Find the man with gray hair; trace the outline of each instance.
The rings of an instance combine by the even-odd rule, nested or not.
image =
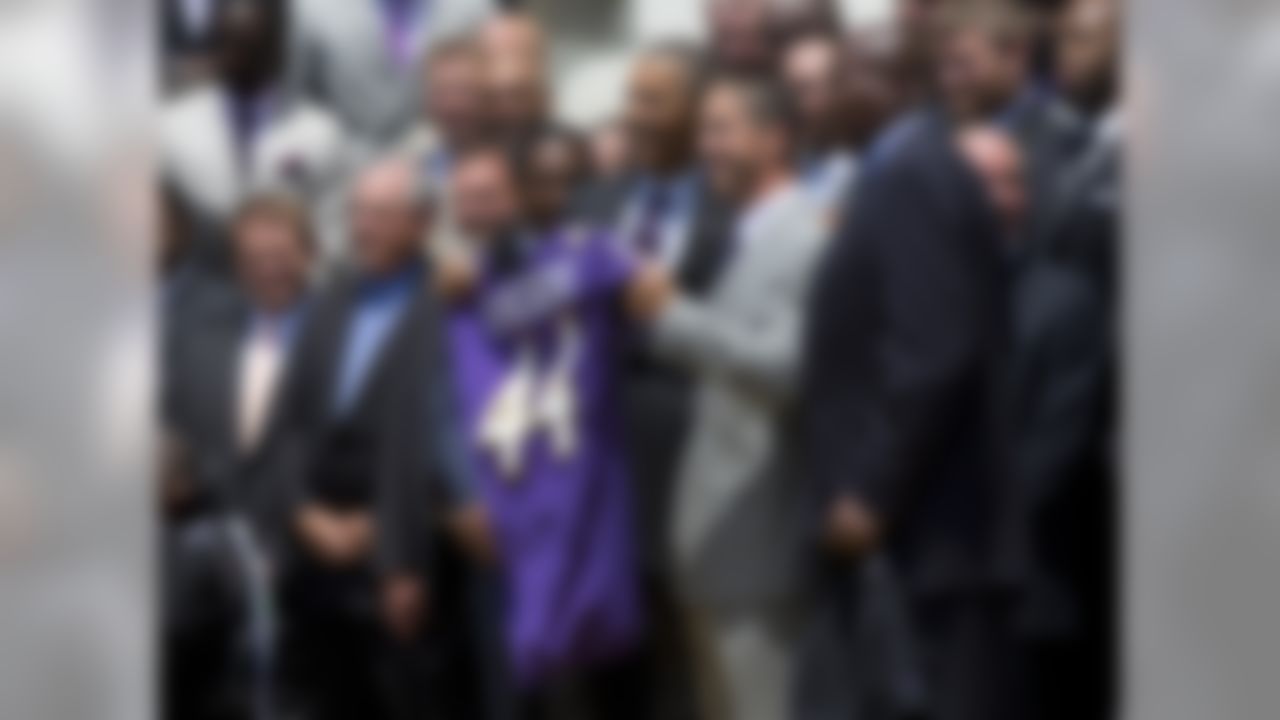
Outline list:
[[[420,673],[423,651],[457,646],[442,636],[462,623],[427,621],[427,579],[447,570],[431,534],[431,500],[439,486],[464,487],[465,465],[452,455],[460,445],[453,439],[447,359],[441,342],[437,310],[419,245],[433,209],[413,165],[400,161],[381,161],[361,173],[354,186],[349,207],[351,272],[313,306],[302,338],[284,420],[298,447],[297,470],[290,496],[292,540],[280,588],[285,616],[285,667],[287,684],[307,703],[305,717],[328,718],[425,716],[418,704],[429,698],[437,714],[468,706],[458,689],[467,683],[443,674],[467,672],[458,662],[429,663],[438,671]],[[458,583],[432,583],[431,615],[448,614],[452,599],[435,591]]]

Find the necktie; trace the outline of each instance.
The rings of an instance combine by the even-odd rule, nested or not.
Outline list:
[[[254,329],[247,345],[243,351],[240,365],[237,437],[240,450],[246,453],[256,448],[265,426],[275,388],[280,375],[283,358],[283,350],[279,328],[272,324],[263,323]]]
[[[654,185],[648,192],[641,209],[640,221],[635,237],[635,246],[638,251],[647,256],[651,256],[657,254],[661,248],[663,223],[670,204],[670,189],[662,185]]]

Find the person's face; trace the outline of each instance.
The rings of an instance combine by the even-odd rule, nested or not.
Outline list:
[[[592,172],[601,177],[613,177],[625,172],[631,163],[631,152],[625,130],[619,124],[611,123],[598,129],[591,135],[590,145]]]
[[[713,48],[719,63],[726,68],[735,71],[750,73],[768,72],[773,61],[768,9],[764,0],[709,0],[709,22],[711,30]]]
[[[455,170],[452,177],[452,198],[456,220],[465,233],[481,241],[491,240],[512,229],[518,224],[520,216],[519,200],[511,170],[505,158],[494,152],[472,156],[464,160]]]
[[[538,126],[543,121],[545,108],[544,86],[537,67],[524,64],[501,62],[492,65],[489,81],[489,99],[495,122],[501,132],[509,137],[516,137]]]
[[[848,140],[861,148],[870,142],[875,134],[894,114],[904,102],[903,89],[895,79],[899,76],[895,64],[899,59],[889,47],[871,47],[871,41],[853,39],[843,49],[838,78],[842,125]]]
[[[478,56],[453,56],[434,63],[428,70],[427,79],[431,118],[451,143],[464,143],[483,134],[487,123],[483,85],[482,65]]]
[[[276,12],[252,0],[230,0],[219,10],[217,32],[223,76],[234,85],[245,86],[257,85],[269,79],[277,71],[281,52],[281,19]]]
[[[660,167],[682,148],[687,147],[695,113],[693,93],[690,87],[691,80],[676,61],[660,57],[648,57],[639,62],[632,73],[627,96],[625,122],[634,160],[640,167],[650,170]]]
[[[764,158],[774,144],[770,133],[751,118],[739,91],[727,86],[711,89],[704,100],[699,127],[699,152],[711,183],[716,192],[729,199],[740,202],[746,199],[756,184],[764,164]]]
[[[835,72],[837,49],[832,43],[822,40],[805,40],[791,47],[784,58],[783,75],[787,90],[799,118],[801,134],[811,141],[828,141],[840,131],[841,120],[836,91]]]
[[[305,286],[311,255],[304,240],[289,222],[273,218],[257,218],[248,220],[236,231],[235,250],[237,272],[241,283],[256,306],[268,310],[281,310],[293,304],[300,296]]]
[[[1028,197],[1022,155],[1016,142],[1005,134],[989,129],[967,131],[962,135],[959,143],[961,153],[975,173],[982,185],[986,195],[1002,224],[1011,237],[1016,235],[1023,226],[1028,208]]]
[[[938,84],[944,103],[955,118],[963,120],[981,119],[995,112],[1012,100],[1020,85],[1025,58],[1018,49],[1004,46],[981,32],[961,29],[948,33],[942,40],[938,66]]]
[[[1076,102],[1088,108],[1107,102],[1114,88],[1118,62],[1118,38],[1117,15],[1113,3],[1108,0],[1077,0],[1069,5],[1058,26],[1055,63],[1058,80],[1066,95]]]
[[[528,16],[499,14],[488,21],[481,29],[479,37],[484,51],[490,61],[500,63],[507,62],[534,67],[541,66],[545,58],[545,40],[541,27]]]
[[[927,46],[935,26],[940,0],[898,0],[896,22],[904,41],[909,45],[917,48]]]
[[[426,212],[414,202],[412,170],[397,166],[373,170],[364,176],[356,186],[351,209],[355,259],[360,268],[370,275],[379,275],[394,271],[411,258],[422,240],[426,225]]]
[[[536,224],[543,226],[553,226],[567,216],[581,171],[580,161],[573,147],[564,139],[556,138],[541,142],[533,153],[531,173],[526,191],[526,208],[529,218]]]

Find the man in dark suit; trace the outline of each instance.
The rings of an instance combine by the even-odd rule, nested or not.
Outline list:
[[[1118,104],[1120,16],[1118,5],[1114,0],[1076,0],[1068,3],[1058,21],[1057,80],[1066,99],[1082,118],[1085,126],[1084,143],[1070,163],[1063,165],[1054,177],[1043,221],[1037,229],[1036,250],[1079,269],[1095,281],[1109,303],[1115,302],[1121,193],[1121,127]]]
[[[446,621],[455,600],[447,574],[453,566],[431,540],[431,497],[459,479],[466,468],[458,458],[448,393],[449,377],[436,306],[418,250],[431,207],[415,179],[419,174],[411,164],[389,160],[362,173],[351,200],[351,250],[356,269],[315,304],[302,337],[290,387],[289,428],[301,450],[300,470],[288,501],[291,552],[283,568],[282,603],[286,617],[286,659],[291,685],[306,717],[329,718],[422,716],[426,701],[438,716],[453,717],[465,704],[463,666],[455,651],[457,622]]]
[[[1082,137],[1079,119],[1066,104],[1037,82],[1032,73],[1033,27],[1026,12],[1010,0],[998,0],[991,3],[959,3],[943,10],[938,43],[936,72],[940,99],[949,116],[956,122],[986,121],[1001,125],[1017,138],[1027,159],[1027,170],[1035,213],[1042,206],[1054,176],[1079,146]]]
[[[907,613],[918,641],[933,718],[987,718],[985,612],[982,577],[993,479],[998,476],[995,381],[1000,357],[1003,293],[996,225],[973,178],[957,158],[946,122],[934,115],[922,116],[911,142],[888,154],[859,186],[851,212],[821,268],[813,300],[804,389],[809,472],[820,497],[820,540],[830,555],[855,563],[877,548],[886,553],[901,578]]]
[[[269,610],[269,569],[281,560],[283,481],[292,471],[293,458],[280,413],[280,401],[307,291],[307,276],[312,256],[311,233],[303,210],[285,197],[265,195],[249,200],[234,221],[233,239],[237,284],[207,298],[201,310],[181,313],[188,326],[166,325],[163,404],[165,420],[172,433],[174,469],[166,486],[167,587],[173,589],[174,611],[184,617],[224,618],[192,635],[192,623],[181,623],[165,667],[174,681],[209,688],[228,681],[217,700],[202,704],[236,703],[236,714],[262,709],[269,700],[265,691],[274,639]],[[201,708],[200,692],[174,692],[173,716],[185,717],[182,707]]]
[[[588,222],[614,231],[624,245],[671,270],[680,289],[701,298],[713,284],[724,259],[729,213],[695,169],[694,130],[704,73],[702,58],[695,49],[676,44],[653,47],[640,57],[633,68],[628,87],[625,124],[633,157],[633,172],[587,191],[582,213]],[[653,637],[658,647],[654,670],[672,681],[667,686],[681,685],[689,675],[682,667],[678,625],[670,595],[666,540],[669,536],[670,499],[678,457],[683,449],[692,411],[691,382],[686,372],[660,361],[640,337],[628,355],[623,392],[626,429],[645,568],[655,619]],[[659,695],[674,698],[682,692],[658,690]],[[684,711],[667,710],[662,718]],[[672,699],[672,706],[688,703]]]
[[[1108,689],[1111,680],[1108,582],[1111,523],[1102,501],[1110,491],[1105,456],[1110,356],[1107,317],[1100,292],[1087,276],[1066,264],[1029,253],[1025,227],[1027,204],[1021,154],[1013,140],[996,128],[980,127],[964,130],[956,139],[961,154],[980,177],[1005,226],[1005,247],[1012,278],[1009,364],[1005,379],[1009,461],[994,547],[994,570],[1010,604],[1004,614],[1027,692],[1015,701],[1016,717],[1038,718],[1107,717],[1114,711]]]

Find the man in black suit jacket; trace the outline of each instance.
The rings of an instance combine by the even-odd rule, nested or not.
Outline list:
[[[305,300],[313,244],[304,211],[286,198],[260,195],[244,207],[233,226],[236,285],[209,292],[198,310],[183,311],[166,323],[163,405],[164,420],[183,460],[166,485],[166,582],[175,618],[165,670],[174,690],[169,713],[184,718],[188,708],[201,713],[216,705],[237,714],[270,701],[265,686],[274,637],[269,618],[270,569],[280,561],[284,526],[282,492],[295,458],[282,423],[280,401]],[[194,688],[217,688],[218,699],[202,703],[203,691]]]
[[[977,184],[955,154],[947,122],[933,113],[919,116],[911,141],[880,158],[867,172],[820,274],[813,301],[804,390],[810,473],[819,494],[821,542],[833,556],[856,562],[876,548],[886,552],[898,574],[928,686],[931,718],[986,718],[986,650],[982,575],[997,462],[996,381],[1002,341],[1003,286],[996,225]]]
[[[423,702],[430,702],[434,716],[450,717],[466,705],[455,623],[443,620],[453,609],[451,564],[432,540],[432,499],[446,484],[459,482],[466,468],[458,459],[449,392],[450,379],[437,306],[418,247],[431,211],[410,164],[389,160],[361,174],[351,200],[353,274],[338,281],[311,309],[289,388],[288,428],[300,450],[299,471],[287,502],[292,536],[281,590],[287,630],[286,660],[290,683],[306,717],[328,718],[424,716]]]
[[[1108,319],[1099,289],[1078,269],[1032,253],[1026,242],[1026,203],[1021,153],[1012,139],[994,127],[965,129],[956,139],[962,155],[983,181],[989,198],[1005,222],[1005,238],[1012,283],[1008,372],[1005,376],[1008,468],[994,544],[993,569],[1008,602],[1001,613],[1016,649],[1017,667],[1028,691],[1009,706],[1019,718],[1110,717],[1110,635],[1107,592],[1110,567],[1111,520],[1104,504],[1110,489],[1105,458],[1111,349],[1108,342]]]
[[[1118,104],[1120,13],[1116,0],[1075,0],[1066,4],[1058,26],[1057,80],[1065,96],[1082,119],[1085,131],[1083,144],[1070,163],[1061,166],[1054,177],[1043,222],[1038,226],[1035,251],[1079,269],[1095,282],[1109,304],[1113,305],[1118,293],[1117,286],[1121,213],[1121,124]]]

